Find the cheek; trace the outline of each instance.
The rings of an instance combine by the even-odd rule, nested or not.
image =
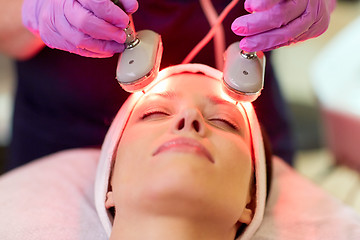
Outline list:
[[[132,199],[136,199],[139,192],[133,189],[135,187],[140,190],[137,185],[143,181],[143,177],[146,172],[146,160],[151,154],[151,150],[148,146],[151,141],[146,135],[139,135],[138,129],[128,129],[124,132],[118,147],[117,152],[116,161],[113,169],[112,182],[112,187],[115,201],[115,205],[122,206],[122,205],[127,206],[131,203]]]
[[[229,133],[225,133],[221,134],[217,134],[212,137],[214,144],[215,147],[216,145],[216,153],[220,159],[230,159],[227,161],[235,163],[234,164],[238,162],[234,160],[237,159],[243,159],[247,161],[251,161],[251,153],[249,141],[246,140],[242,137],[241,136]]]
[[[123,133],[121,140],[119,144],[119,148],[124,154],[127,153],[132,154],[135,156],[141,153],[144,153],[147,149],[151,147],[153,142],[157,139],[160,134],[161,130],[159,127],[150,126],[146,124],[138,124],[136,125],[127,127]]]
[[[163,131],[158,128],[146,126],[145,124],[137,124],[139,125],[131,126],[127,127],[124,131],[117,150],[117,155],[115,167],[122,179],[128,180],[131,178],[135,178],[137,174],[141,175],[143,170],[141,169],[147,167],[147,159],[151,158],[152,155],[155,150],[156,144],[157,139],[161,136]]]
[[[231,186],[238,190],[240,187],[244,187],[249,181],[252,169],[252,161],[250,147],[242,138],[230,136],[226,138],[217,137],[217,142],[215,143],[217,147],[217,159],[219,159],[219,165],[226,171],[223,171],[223,178],[228,180],[226,181],[231,184]]]
[[[237,222],[247,203],[249,192],[250,182],[252,171],[252,166],[251,153],[249,148],[245,141],[237,137],[230,137],[226,138],[217,137],[218,141],[216,143],[218,167],[216,168],[220,169],[217,183],[217,187],[220,191],[218,195],[222,197],[219,200],[226,208],[229,215]]]

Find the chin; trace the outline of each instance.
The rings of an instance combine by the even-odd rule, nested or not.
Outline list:
[[[142,188],[142,194],[141,198],[151,205],[157,205],[164,206],[168,205],[173,208],[176,205],[182,205],[187,204],[186,208],[189,208],[189,204],[194,204],[203,203],[203,199],[209,199],[209,190],[211,190],[211,186],[209,181],[210,171],[197,162],[207,160],[196,158],[171,157],[173,158],[161,159],[157,159],[157,161],[165,161],[153,167],[152,171],[148,177],[146,187]]]

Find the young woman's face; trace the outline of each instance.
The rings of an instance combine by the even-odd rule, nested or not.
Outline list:
[[[248,222],[251,216],[243,217],[245,206],[250,200],[250,186],[252,175],[251,151],[249,130],[243,115],[235,105],[224,99],[219,90],[221,86],[219,82],[207,76],[191,73],[175,75],[168,78],[153,88],[135,107],[126,126],[119,144],[111,182],[112,192],[107,202],[107,207],[116,206],[116,215],[128,211],[149,211],[155,214],[170,214],[189,216],[197,218],[217,218],[225,224],[232,223],[239,221]]]

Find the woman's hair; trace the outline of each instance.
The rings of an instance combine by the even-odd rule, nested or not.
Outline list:
[[[268,136],[264,127],[260,124],[262,137],[263,137],[263,142],[265,155],[266,169],[266,204],[270,192],[272,177],[272,151],[271,144],[269,140]],[[256,181],[255,175],[253,175],[253,177],[251,185],[251,202],[248,204],[250,209],[255,209],[256,203],[255,199],[256,197],[255,189]],[[241,224],[238,229],[236,235],[235,240],[242,233],[247,226],[247,224]]]
[[[267,133],[264,127],[260,123],[261,131],[261,132],[263,139],[265,153],[266,171],[266,187],[267,191],[266,200],[268,199],[270,192],[271,188],[272,176],[272,159],[273,155],[271,143]]]

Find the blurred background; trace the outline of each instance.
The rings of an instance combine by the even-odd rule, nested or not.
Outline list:
[[[350,0],[338,0],[336,8],[331,17],[330,25],[327,31],[319,37],[299,44],[275,50],[273,55],[276,73],[279,77],[281,89],[289,105],[292,118],[292,126],[297,148],[294,167],[297,171],[346,204],[353,207],[360,214],[360,1]]]
[[[294,166],[297,171],[348,205],[353,206],[360,214],[360,102],[359,98],[360,94],[360,21],[354,22],[360,18],[360,0],[338,0],[338,4],[332,16],[329,28],[322,36],[305,42],[275,50],[273,54],[275,69],[279,79],[281,89],[289,105],[292,118],[292,126],[297,148],[297,152]],[[13,108],[13,98],[16,83],[14,77],[12,60],[0,54],[0,173],[3,173],[3,165],[11,135],[11,119]],[[330,79],[344,84],[331,88]],[[357,39],[357,44],[346,43],[348,39]],[[351,32],[343,33],[344,29],[348,29],[352,22]],[[341,70],[342,67],[356,68],[353,70]],[[358,26],[357,33],[353,32],[354,26]],[[344,106],[348,107],[347,111],[343,111]],[[331,94],[333,90],[337,94]],[[357,35],[352,38],[351,34]],[[343,41],[342,36],[347,39]],[[335,98],[336,102],[332,102]]]

